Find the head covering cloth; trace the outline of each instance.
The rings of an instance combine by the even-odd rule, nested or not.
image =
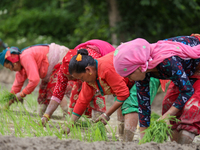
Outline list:
[[[1,65],[5,66],[4,65],[5,59],[9,60],[10,62],[14,63],[19,61],[19,54],[21,53],[19,49],[16,47],[11,47],[9,48],[10,47],[7,48],[0,53],[0,61]]]
[[[91,39],[93,40],[90,40],[84,43],[82,43],[75,47],[74,49],[80,49],[81,47],[85,47],[85,46],[89,48],[93,49],[99,53],[103,56],[115,50],[115,48],[109,43],[108,42],[96,39]]]
[[[146,41],[146,40],[141,38],[137,38],[137,39],[124,43],[117,47],[114,54],[114,58],[113,61],[116,72],[120,75],[124,77],[128,76],[129,75],[134,72],[137,68],[141,67],[142,72],[144,72],[148,69],[152,69],[154,68],[165,59],[170,57],[173,56],[178,56],[182,58],[183,59],[195,59],[200,58],[200,45],[199,45],[192,47],[189,46],[179,42],[167,41],[159,41],[156,43],[151,44]]]

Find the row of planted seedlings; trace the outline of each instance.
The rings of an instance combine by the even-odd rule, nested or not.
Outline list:
[[[67,121],[55,120],[50,120],[44,128],[42,125],[41,118],[35,113],[37,109],[37,95],[28,95],[25,100],[24,104],[19,103],[15,103],[9,107],[5,107],[8,102],[12,97],[8,91],[4,89],[0,93],[0,103],[1,107],[0,112],[1,117],[0,118],[0,134],[5,135],[13,135],[17,137],[36,137],[51,136],[55,136],[61,139],[78,139],[82,141],[94,142],[95,141],[117,141],[116,134],[116,127],[114,130],[108,123],[107,127],[111,130],[108,132],[107,128],[100,122],[94,124],[91,120],[84,116],[77,123],[72,126],[71,122],[70,117],[66,117]],[[65,134],[66,127],[70,127],[70,135]]]
[[[106,127],[100,122],[96,123],[92,123],[91,120],[84,116],[76,124],[72,124],[70,118],[66,116],[66,121],[50,120],[48,124],[47,124],[45,128],[42,126],[41,119],[36,113],[34,114],[30,112],[36,112],[37,108],[37,95],[28,95],[24,104],[20,104],[14,103],[9,109],[5,109],[5,107],[1,107],[0,112],[1,117],[0,118],[0,133],[3,135],[13,135],[17,137],[33,137],[52,136],[56,136],[60,139],[68,139],[66,138],[74,139],[78,139],[82,141],[94,142],[95,141],[117,141],[116,134],[116,126],[114,129],[108,124],[107,126],[111,132],[108,132]],[[166,121],[172,120],[177,122],[178,120],[173,116],[168,117],[167,119],[158,121],[159,115],[152,113],[151,118],[151,123],[149,128],[145,130],[145,134],[143,138],[139,143],[141,144],[153,141],[158,143],[162,143],[168,140],[169,136],[171,136],[171,125],[166,124]],[[12,95],[9,95],[9,91],[3,90],[0,94],[0,102],[1,106],[5,106],[8,100],[8,99],[12,98]],[[70,127],[70,135],[64,134],[66,127]]]

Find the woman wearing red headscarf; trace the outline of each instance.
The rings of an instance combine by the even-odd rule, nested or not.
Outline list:
[[[60,67],[63,56],[70,50],[66,47],[62,46],[52,43],[53,44],[36,45],[25,48],[20,51],[17,47],[13,47],[5,49],[0,55],[0,61],[2,65],[12,71],[16,71],[16,77],[11,89],[11,92],[16,94],[17,99],[20,101],[28,94],[32,93],[42,78],[40,86],[38,99],[39,107],[39,115],[42,116],[49,102],[52,95],[56,80],[57,75],[57,71]],[[61,104],[63,110],[67,113],[67,103],[63,100],[63,105]],[[21,90],[26,79],[28,79],[28,83],[26,87],[22,90]],[[10,101],[11,105],[13,101]]]

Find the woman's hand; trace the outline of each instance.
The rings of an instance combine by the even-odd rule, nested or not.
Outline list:
[[[15,101],[20,102],[23,104],[23,99],[20,94],[21,93],[17,93],[16,95],[16,99],[14,99]]]
[[[43,127],[44,126],[45,127],[47,122],[50,120],[50,115],[46,113],[45,113],[41,119]]]
[[[105,114],[107,113],[104,113],[100,115],[95,121],[95,123],[99,121],[101,121],[105,126],[107,123],[110,119],[110,117]]]
[[[64,134],[69,134],[70,133],[70,129],[69,128],[65,126],[66,127],[62,127],[62,130]]]
[[[10,100],[9,101],[6,105],[5,103],[5,106],[3,108],[4,110],[9,109],[10,106],[15,102],[19,102],[23,103],[23,99],[20,94],[21,93],[18,93],[14,96],[16,97]]]
[[[70,129],[71,127],[73,127],[76,121],[80,118],[77,116],[73,114],[72,114],[71,118],[68,119],[69,122],[67,122],[67,124],[64,125],[64,126],[62,127],[62,132],[64,132],[64,134],[69,134],[70,133]],[[70,128],[69,128],[70,127]]]
[[[41,120],[43,127],[45,127],[47,122],[48,122],[48,119],[46,117],[42,117]]]
[[[170,124],[170,123],[168,119],[166,119],[170,116],[175,116],[178,111],[180,110],[176,108],[177,107],[171,106],[171,107],[166,113],[161,116],[158,120],[165,119],[165,121],[169,126]]]

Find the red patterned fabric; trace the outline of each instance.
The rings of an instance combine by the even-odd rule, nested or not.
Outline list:
[[[20,61],[19,60],[19,54],[11,54],[9,49],[6,53],[5,58],[6,59],[13,63]]]
[[[43,81],[43,79],[40,85],[38,100],[39,105],[40,104],[44,104],[48,105],[53,94],[54,88],[56,84],[57,80],[57,76],[59,69],[61,65],[60,63],[55,66],[54,67],[53,71],[51,75],[48,83]]]
[[[76,81],[78,80],[69,83],[68,80],[67,75],[70,75],[68,70],[69,64],[70,61],[73,56],[77,54],[77,50],[76,49],[74,50],[69,50],[65,57],[63,58],[63,62],[60,68],[58,75],[58,80],[56,86],[54,90],[52,99],[54,99],[56,98],[60,100],[61,101],[65,93],[71,93],[70,97],[70,102],[69,106],[70,108],[74,108],[77,99],[81,89],[82,83],[81,81]],[[91,117],[91,110],[93,109],[98,111],[105,112],[106,111],[105,98],[105,97],[100,95],[100,93],[98,94],[96,94],[94,98],[93,96],[93,101],[88,107],[85,113],[85,115],[87,115]],[[94,57],[92,58],[97,58],[101,57],[101,54],[94,50],[85,46],[83,47],[78,48],[81,49],[87,49],[90,56]],[[101,103],[104,103],[104,105],[101,105]],[[71,89],[71,92],[70,91]],[[104,107],[101,107],[102,106]]]
[[[128,78],[121,77],[119,74],[117,74],[114,68],[113,63],[113,56],[114,52],[112,52],[98,59],[97,58],[98,64],[97,69],[98,75],[98,79],[99,85],[97,84],[97,80],[95,83],[91,83],[83,82],[81,91],[78,98],[77,102],[73,111],[73,114],[80,116],[82,115],[85,110],[95,94],[95,91],[98,90],[102,90],[103,95],[114,95],[117,97],[117,101],[122,102],[126,100],[129,96],[130,95],[129,91],[129,87],[127,87],[127,84],[130,86],[131,86],[130,82],[127,83],[128,79]],[[102,105],[104,104],[102,103],[101,103]]]
[[[191,36],[197,37],[199,40],[200,42],[200,34],[191,34]]]
[[[200,80],[198,80],[194,83],[193,87],[195,92],[194,93],[192,96],[186,103],[182,110],[181,110],[176,114],[177,118],[181,121],[179,123],[171,122],[170,122],[173,126],[172,125],[172,129],[176,129],[179,131],[183,129],[189,131],[198,135],[200,134],[200,99]],[[177,86],[176,87],[172,81],[169,86],[165,97],[163,101],[162,108],[162,114],[163,114],[169,110],[169,109],[177,98],[180,92],[179,93],[179,89]]]

